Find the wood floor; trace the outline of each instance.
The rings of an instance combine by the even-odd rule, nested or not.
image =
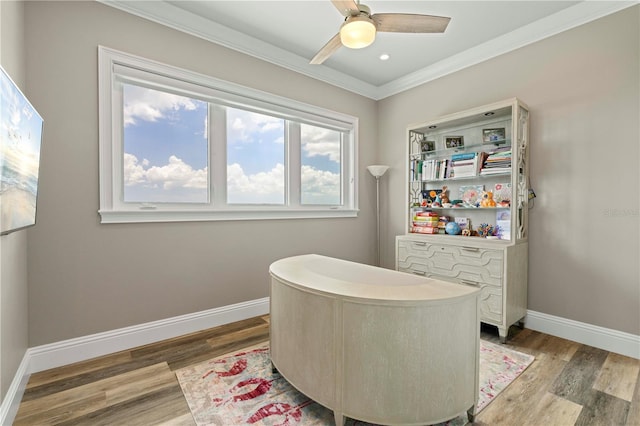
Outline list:
[[[30,378],[14,424],[20,425],[195,425],[173,371],[268,339],[269,316],[254,318],[87,361],[34,374]],[[509,425],[552,426],[575,425],[640,426],[640,361],[591,347],[526,329],[511,328],[507,346],[537,357],[530,367],[477,416],[476,425]],[[497,330],[483,327],[482,338],[497,343]]]

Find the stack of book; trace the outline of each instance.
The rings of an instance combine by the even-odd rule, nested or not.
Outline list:
[[[415,233],[430,234],[438,234],[438,214],[433,212],[427,211],[421,212],[416,212],[413,217],[413,224],[411,232]]]
[[[438,222],[438,233],[441,234],[445,234],[446,232],[446,224],[448,223],[449,219],[447,216],[440,216]]]
[[[507,173],[511,171],[511,147],[501,147],[486,154],[486,158],[483,162],[480,174],[483,175],[487,175]]]
[[[410,172],[411,176],[410,177],[412,181],[420,181],[423,179],[422,175],[423,165],[423,161],[419,159],[412,159],[410,165]]]
[[[448,177],[447,172],[449,160],[445,159],[437,160],[427,160],[422,162],[422,169],[421,174],[423,180],[439,180],[444,179]]]
[[[448,177],[452,178],[473,177],[477,175],[478,165],[478,155],[475,151],[471,153],[461,153],[452,155],[450,165],[450,172]]]

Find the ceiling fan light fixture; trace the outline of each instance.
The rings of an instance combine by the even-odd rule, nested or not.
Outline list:
[[[376,34],[376,27],[370,18],[366,16],[355,16],[347,18],[340,29],[340,38],[343,45],[348,48],[357,49],[363,48],[368,46],[374,42]]]

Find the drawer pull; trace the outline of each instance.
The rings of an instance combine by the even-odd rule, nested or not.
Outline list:
[[[462,250],[463,250],[471,252],[478,252],[479,250],[479,248],[471,247],[464,247],[463,245]]]
[[[476,287],[480,287],[480,283],[476,281],[462,279],[461,282],[463,284],[472,286]]]
[[[426,242],[413,242],[414,245],[419,246],[426,246]]]
[[[416,270],[411,270],[411,273],[417,275],[424,276],[426,273],[427,272]]]

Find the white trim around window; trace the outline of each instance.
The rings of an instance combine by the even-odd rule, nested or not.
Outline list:
[[[217,79],[108,48],[98,46],[99,86],[99,134],[100,214],[102,223],[157,222],[316,218],[356,217],[358,212],[357,199],[357,158],[358,118]],[[207,131],[208,135],[208,167],[201,169],[206,172],[207,202],[163,202],[125,201],[124,126],[123,83],[206,102],[209,106]],[[284,203],[227,203],[227,135],[223,121],[226,108],[235,108],[284,120]],[[339,187],[331,202],[308,204],[301,203],[302,169],[300,132],[301,124],[316,126],[339,135],[340,142],[339,163]]]

